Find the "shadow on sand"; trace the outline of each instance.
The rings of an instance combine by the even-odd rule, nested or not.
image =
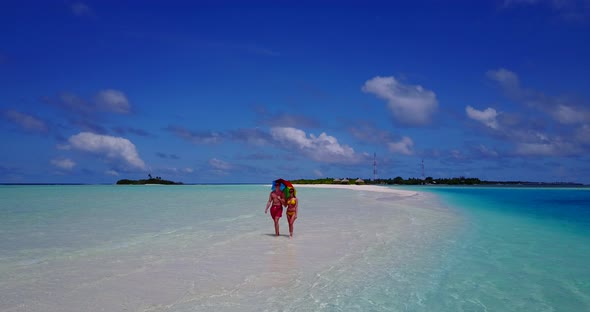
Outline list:
[[[276,237],[276,235],[274,234],[262,234],[266,236]],[[280,234],[279,237],[289,237],[289,235],[287,234]]]

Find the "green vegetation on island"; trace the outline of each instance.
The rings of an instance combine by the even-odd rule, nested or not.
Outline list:
[[[120,185],[141,185],[152,184],[173,185],[181,185],[184,183],[180,182],[176,182],[162,179],[161,177],[154,177],[153,178],[151,174],[148,174],[149,179],[141,179],[137,180],[123,179],[120,180],[115,184]]]
[[[545,186],[578,186],[584,184],[568,182],[537,182],[515,181],[485,181],[478,178],[455,177],[453,178],[437,178],[427,177],[423,179],[417,178],[412,178],[404,179],[399,176],[395,178],[381,179],[370,180],[372,179],[350,178],[337,179],[331,178],[309,179],[303,179],[289,180],[294,184],[357,184],[380,185],[512,185]]]

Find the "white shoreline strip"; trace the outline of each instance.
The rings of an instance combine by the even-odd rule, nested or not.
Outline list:
[[[344,185],[332,184],[292,184],[296,188],[321,188],[344,189],[360,191],[366,191],[386,193],[390,193],[395,194],[399,196],[413,196],[418,194],[418,192],[405,190],[394,189],[386,187],[374,185],[350,185],[342,184]]]

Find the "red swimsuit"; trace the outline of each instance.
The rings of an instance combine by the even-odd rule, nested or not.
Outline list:
[[[283,209],[282,205],[273,205],[270,209],[271,218],[274,219],[275,219],[275,217],[281,218],[282,216]]]

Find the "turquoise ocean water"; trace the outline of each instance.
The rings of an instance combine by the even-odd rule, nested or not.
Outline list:
[[[418,192],[415,196],[405,197],[390,193],[328,189],[299,188],[300,210],[293,239],[288,238],[285,218],[280,219],[282,236],[275,238],[271,218],[263,213],[270,186],[263,185],[215,185],[147,186],[82,185],[78,186],[0,186],[0,311],[590,311],[590,189],[581,188],[426,187],[410,189]]]
[[[465,232],[448,263],[447,275],[439,290],[441,305],[447,307],[471,307],[464,310],[492,311],[590,311],[590,188],[533,188],[521,187],[515,188],[493,187],[440,187],[431,189],[466,216]],[[461,304],[454,298],[461,298]]]

